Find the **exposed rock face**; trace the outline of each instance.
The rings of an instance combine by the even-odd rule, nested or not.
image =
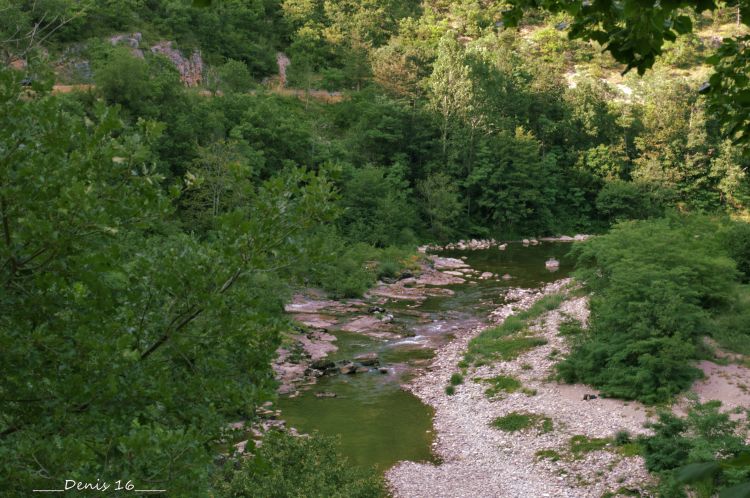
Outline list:
[[[287,68],[291,63],[290,59],[282,52],[277,52],[276,58],[278,69],[279,79],[279,83],[282,88],[286,86],[287,80],[287,76],[286,74]]]
[[[200,52],[196,49],[189,58],[184,57],[180,51],[172,47],[172,41],[162,41],[151,47],[152,53],[164,55],[174,64],[180,74],[180,78],[184,85],[188,87],[194,87],[201,83],[203,76],[203,61]]]
[[[139,48],[142,38],[142,34],[139,32],[129,34],[122,34],[113,36],[109,38],[110,43],[113,45],[125,44],[132,48]]]
[[[142,40],[142,35],[139,31],[131,34],[121,34],[110,37],[109,40],[112,45],[127,45],[131,50],[132,55],[139,58],[144,58],[143,52],[140,48],[140,44]]]

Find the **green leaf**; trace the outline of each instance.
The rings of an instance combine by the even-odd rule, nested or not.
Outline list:
[[[698,482],[715,475],[721,470],[719,463],[715,462],[706,462],[702,463],[695,463],[684,466],[678,469],[676,477],[677,481],[685,484]]]
[[[719,498],[750,498],[750,482],[746,482],[736,486],[722,490],[719,494]]]

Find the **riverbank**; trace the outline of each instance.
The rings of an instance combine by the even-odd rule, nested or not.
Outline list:
[[[486,327],[480,327],[458,333],[455,339],[438,350],[431,369],[418,376],[404,387],[435,409],[434,427],[436,438],[433,449],[442,462],[438,465],[402,461],[385,474],[395,498],[418,497],[545,497],[598,498],[606,493],[621,490],[642,490],[652,481],[640,457],[628,455],[607,441],[618,431],[628,431],[632,436],[645,432],[646,410],[641,404],[601,398],[585,401],[583,395],[596,392],[584,386],[565,386],[549,380],[555,359],[568,353],[567,340],[559,335],[559,324],[572,318],[585,323],[588,313],[586,297],[569,297],[559,308],[544,315],[531,327],[536,336],[545,338],[548,343],[521,355],[515,360],[470,369],[454,395],[448,396],[444,390],[469,344]],[[545,295],[565,292],[571,280],[565,279],[548,285],[540,291],[512,289],[506,293],[507,304],[492,312],[492,320],[500,324],[509,316],[526,309]],[[551,421],[551,430],[543,431],[532,429],[515,432],[505,432],[491,426],[492,420],[514,412],[532,414]],[[485,393],[488,384],[476,381],[499,375],[512,376],[520,381],[525,389],[506,394],[500,399],[488,399]]]

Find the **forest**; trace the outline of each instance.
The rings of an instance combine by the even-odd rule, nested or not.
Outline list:
[[[703,337],[738,355],[750,354],[750,7],[743,1],[606,2],[602,1],[376,0],[0,0],[0,279],[0,495],[21,497],[64,481],[131,481],[178,496],[386,496],[390,492],[379,473],[347,465],[332,439],[270,432],[250,459],[226,456],[233,420],[253,420],[259,407],[277,397],[272,361],[293,324],[283,307],[299,287],[322,288],[332,299],[359,298],[380,280],[396,277],[416,263],[418,245],[469,239],[513,240],[576,233],[597,235],[572,249],[576,277],[591,296],[590,329],[575,336],[573,350],[556,367],[560,381],[593,385],[604,395],[662,409],[701,376],[695,362],[712,357]],[[739,423],[700,404],[684,419],[664,413],[651,438],[638,440],[648,469],[660,477],[659,496],[685,496],[684,466],[703,465],[698,496],[749,496],[750,448],[737,434]]]

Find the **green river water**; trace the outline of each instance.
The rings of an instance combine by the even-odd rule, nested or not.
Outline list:
[[[481,272],[489,271],[501,275],[508,273],[514,278],[508,281],[480,280],[476,285],[462,284],[448,287],[456,293],[448,297],[430,297],[417,307],[406,301],[389,301],[384,306],[409,333],[410,337],[384,341],[342,331],[330,330],[337,338],[338,351],[328,356],[333,360],[350,359],[357,354],[378,351],[381,365],[390,369],[388,374],[372,373],[321,377],[316,384],[295,398],[281,397],[277,404],[289,426],[304,432],[318,432],[339,437],[343,454],[355,465],[374,466],[383,471],[401,460],[435,461],[431,452],[433,410],[399,386],[429,363],[435,348],[449,340],[455,331],[484,323],[488,312],[502,304],[502,290],[509,287],[534,288],[569,275],[572,263],[566,256],[572,246],[568,243],[542,243],[538,246],[524,247],[519,243],[511,243],[505,252],[496,248],[476,251],[445,251],[438,255],[459,258],[463,256],[471,267]],[[545,261],[552,257],[562,261],[559,270],[552,273],[545,268]],[[336,393],[336,398],[317,398],[314,392],[327,391]],[[408,312],[413,309],[423,312],[420,318]]]

